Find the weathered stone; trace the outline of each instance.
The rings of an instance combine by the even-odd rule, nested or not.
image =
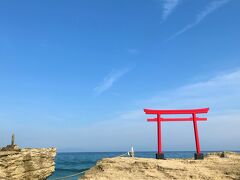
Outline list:
[[[55,169],[55,164],[54,159],[56,155],[56,148],[28,148],[20,149],[18,146],[14,145],[10,145],[0,150],[0,179],[23,180],[43,180],[45,179],[53,173]]]
[[[1,151],[20,151],[20,147],[16,145],[8,145],[5,147],[1,148]]]
[[[99,161],[96,165],[85,173],[79,180],[134,180],[138,179],[140,180],[149,179],[153,180],[166,179],[176,179],[180,180],[187,179],[193,179],[197,180],[201,179],[208,180],[221,180],[225,179],[234,180],[232,179],[240,180],[240,153],[228,152],[224,152],[224,157],[226,158],[221,158],[222,154],[221,152],[216,152],[214,153],[209,153],[203,160],[199,161],[192,159],[173,159],[159,160],[151,158],[134,158],[124,157],[106,158]]]

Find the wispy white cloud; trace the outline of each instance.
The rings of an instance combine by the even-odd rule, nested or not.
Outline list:
[[[174,10],[177,6],[179,4],[180,0],[164,0],[163,3],[163,9],[162,20],[165,21],[168,17]]]
[[[210,113],[215,116],[221,114],[229,114],[238,112],[240,116],[240,80],[240,70],[229,73],[221,74],[206,81],[190,84],[180,87],[176,89],[169,90],[166,92],[160,92],[159,95],[156,95],[144,100],[137,101],[138,106],[145,108],[168,109],[182,109],[208,107],[210,107]],[[121,120],[136,120],[140,119],[144,117],[143,109],[137,109],[121,114]]]
[[[128,72],[129,72],[130,68],[125,68],[117,71],[113,71],[111,72],[106,76],[101,84],[94,88],[94,90],[98,95],[101,94],[110,88],[111,88],[114,83],[120,78]]]
[[[160,93],[160,95],[155,96],[142,103],[144,103],[149,105],[153,107],[164,108],[186,108],[206,106],[211,106],[215,112],[240,109],[240,103],[239,105],[240,97],[240,70],[238,70],[233,72],[229,73],[222,74],[203,82],[194,83],[180,87],[171,91],[165,92]]]
[[[176,33],[171,36],[168,40],[174,39],[176,37],[180,35],[197,25],[203,20],[210,14],[224,5],[231,1],[232,0],[216,0],[214,1],[209,3],[207,7],[202,11],[198,14],[194,22],[187,25]]]

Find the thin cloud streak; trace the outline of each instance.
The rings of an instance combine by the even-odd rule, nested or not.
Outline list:
[[[169,17],[171,13],[172,14],[174,10],[177,6],[179,4],[180,0],[164,0],[163,9],[162,21],[165,21],[168,17],[168,15]]]
[[[97,94],[98,95],[99,95],[106,91],[110,88],[111,88],[114,83],[120,78],[128,72],[131,70],[129,68],[125,68],[120,70],[113,72],[115,71],[110,72],[104,79],[102,83],[98,86],[94,88],[94,90]]]
[[[229,111],[239,112],[240,106],[239,102],[240,98],[240,93],[239,95],[240,87],[240,70],[236,70],[236,71],[219,75],[206,81],[194,83],[177,88],[178,89],[169,90],[166,92],[161,92],[157,95],[145,100],[137,101],[138,106],[146,108],[168,109],[175,108],[179,108],[183,109],[204,107],[211,107],[211,114],[228,114]],[[139,119],[139,116],[144,115],[141,109],[136,109],[121,115],[121,119]]]
[[[210,3],[209,4],[205,9],[198,14],[195,20],[196,21],[192,23],[187,25],[182,29],[180,30],[176,33],[171,36],[168,40],[168,41],[173,39],[187,31],[197,25],[203,20],[210,14],[224,5],[231,1],[232,0],[216,0]]]

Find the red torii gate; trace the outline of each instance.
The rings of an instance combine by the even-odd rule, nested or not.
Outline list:
[[[203,159],[203,155],[200,150],[200,145],[198,132],[197,121],[205,121],[208,119],[206,118],[201,118],[197,117],[197,113],[198,114],[208,113],[209,109],[210,108],[204,108],[200,109],[195,109],[175,110],[160,110],[144,109],[144,112],[147,114],[152,114],[157,115],[157,118],[148,118],[147,121],[152,122],[157,122],[157,126],[158,144],[158,153],[156,154],[156,158],[159,159],[164,159],[164,154],[162,153],[162,149],[161,130],[161,122],[170,121],[193,121],[194,130],[196,147],[196,152],[198,152],[194,154],[195,159]],[[193,117],[185,118],[162,118],[161,115],[166,115],[166,114],[170,115],[177,114],[191,114],[192,116]]]

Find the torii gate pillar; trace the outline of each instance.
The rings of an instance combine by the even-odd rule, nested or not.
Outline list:
[[[162,152],[162,144],[161,129],[161,125],[160,114],[157,114],[157,129],[158,143],[158,152],[156,154],[156,159],[164,159],[164,154]]]

